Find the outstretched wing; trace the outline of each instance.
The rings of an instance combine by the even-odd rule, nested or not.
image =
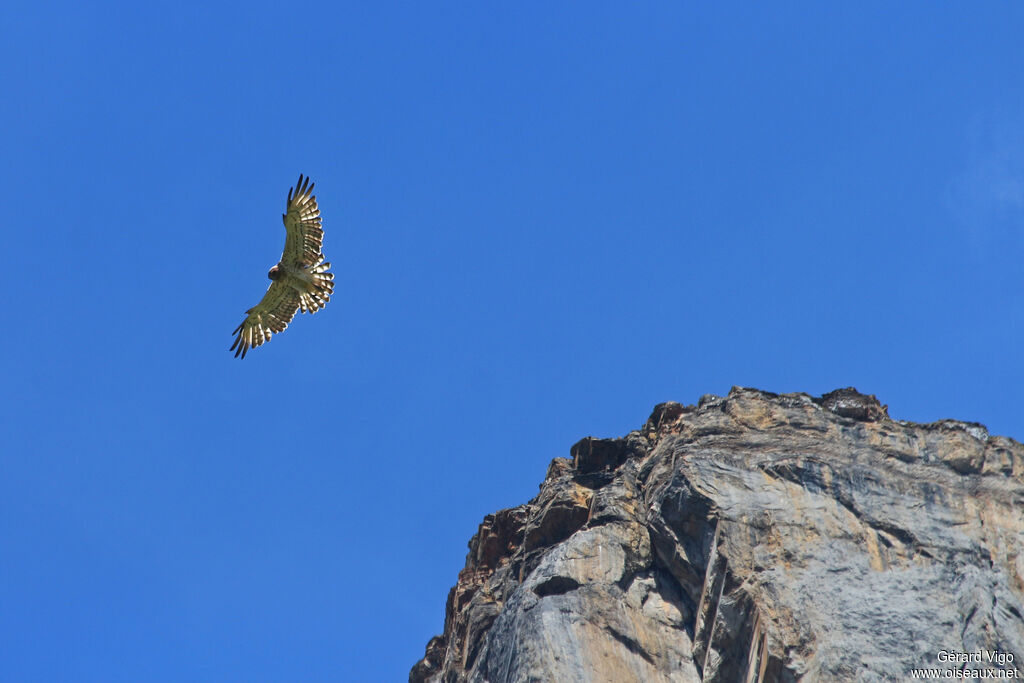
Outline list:
[[[270,340],[271,336],[284,330],[292,319],[299,305],[299,292],[280,281],[273,281],[261,301],[254,307],[247,311],[248,316],[233,332],[237,337],[229,350],[236,350],[235,356],[244,358],[249,348],[257,347]]]
[[[283,217],[287,235],[281,262],[293,266],[309,266],[317,263],[321,258],[323,232],[319,209],[315,197],[311,194],[314,184],[300,174],[298,182],[289,192],[286,212]]]

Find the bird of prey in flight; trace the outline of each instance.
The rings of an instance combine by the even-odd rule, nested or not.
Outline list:
[[[289,192],[283,221],[286,229],[286,241],[280,262],[269,270],[268,277],[272,281],[261,301],[247,312],[247,318],[232,332],[237,337],[229,350],[236,350],[235,357],[244,357],[250,348],[257,347],[270,340],[273,334],[284,331],[299,308],[305,313],[314,313],[326,305],[333,291],[333,273],[327,272],[331,264],[324,261],[322,250],[323,229],[316,198],[312,194],[313,184],[301,175],[298,182]]]

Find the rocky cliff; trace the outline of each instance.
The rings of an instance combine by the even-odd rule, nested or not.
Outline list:
[[[585,438],[552,462],[536,499],[486,517],[470,543],[466,564],[448,597],[443,635],[433,638],[409,676],[412,682],[503,681],[870,681],[911,679],[914,669],[976,670],[976,675],[1024,676],[1024,445],[1008,438],[989,435],[982,425],[946,420],[925,425],[893,420],[875,398],[846,388],[818,398],[734,388],[727,397],[704,396],[697,405],[659,404],[643,428],[618,439]]]

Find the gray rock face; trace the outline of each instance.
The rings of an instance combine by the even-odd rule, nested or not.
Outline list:
[[[487,516],[471,542],[466,564],[448,598],[444,634],[433,639],[409,676],[412,682],[513,681],[874,681],[911,679],[913,669],[969,669],[1021,678],[1024,668],[1024,446],[1008,438],[991,436],[982,425],[947,420],[927,425],[893,421],[875,398],[847,388],[816,398],[736,388],[726,397],[704,396],[698,405],[659,404],[644,427],[620,439],[584,439],[571,449],[572,459],[555,458],[537,497],[525,505]]]

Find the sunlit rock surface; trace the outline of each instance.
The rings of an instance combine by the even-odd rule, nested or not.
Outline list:
[[[704,396],[697,406],[659,404],[644,427],[620,439],[584,439],[571,448],[572,459],[555,458],[535,500],[486,517],[471,542],[466,564],[449,596],[443,635],[433,638],[409,676],[411,682],[503,681],[907,681],[916,668],[1014,669],[1024,678],[1024,446],[1009,438],[989,435],[982,425],[946,420],[928,425],[893,421],[876,399],[846,388],[818,398],[734,388],[727,397]],[[983,661],[942,662],[940,652],[970,655]]]

